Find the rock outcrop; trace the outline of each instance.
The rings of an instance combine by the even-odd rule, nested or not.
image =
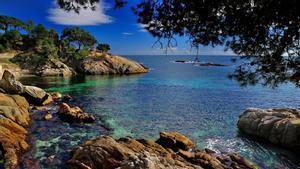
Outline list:
[[[99,75],[112,74],[133,74],[144,73],[148,72],[148,68],[137,62],[118,56],[114,56],[107,54],[106,54],[94,52],[93,53],[82,61],[79,66],[80,67],[79,69],[82,73],[87,74]]]
[[[36,70],[34,70],[38,76],[65,76],[63,77],[75,75],[76,73],[73,69],[69,67],[65,64],[58,60],[52,59],[48,61],[43,65],[39,67],[38,66]]]
[[[71,107],[67,104],[66,103],[62,103],[59,108],[59,110],[58,114],[61,119],[62,120],[68,122],[76,122],[91,123],[95,121],[97,119],[92,115],[88,115],[90,114],[85,113],[78,107]]]
[[[97,75],[118,74],[131,74],[144,73],[148,72],[148,68],[139,63],[125,58],[120,56],[115,56],[108,54],[104,53],[100,53],[96,51],[91,51],[89,55],[82,60],[76,60],[68,61],[63,63],[62,61],[55,59],[50,59],[41,63],[34,61],[32,58],[33,52],[21,53],[12,58],[12,61],[20,66],[23,74],[31,74],[39,76],[69,76],[74,75],[78,73],[87,74]]]
[[[241,114],[238,123],[238,128],[243,132],[250,135],[259,137],[269,141],[272,143],[280,145],[291,149],[296,151],[300,149],[300,111],[293,109],[252,109],[248,109]]]
[[[16,55],[16,56],[11,59],[11,61],[19,65],[22,74],[27,74],[41,76],[68,76],[75,75],[76,73],[73,69],[69,67],[58,59],[49,59],[45,61],[35,61],[37,60],[32,57],[36,55],[32,52],[23,52]]]
[[[7,70],[4,70],[2,77],[0,81],[0,87],[2,91],[7,93],[14,94],[19,94],[23,93],[24,90],[22,89],[24,88],[22,84],[18,81],[16,79],[14,74]]]
[[[42,106],[51,104],[53,101],[52,96],[44,91],[43,89],[33,86],[24,86],[23,94],[22,92],[21,95],[25,97],[30,104],[39,105],[41,105]]]
[[[72,158],[68,161],[69,168],[74,169],[136,169],[200,169],[204,168],[215,169],[235,169],[239,168],[244,169],[252,169],[257,168],[254,164],[236,154],[217,154],[212,151],[198,151],[200,150],[192,151],[186,151],[181,149],[182,147],[181,143],[184,143],[184,150],[195,145],[186,137],[179,134],[163,132],[161,140],[168,139],[172,140],[177,142],[163,142],[163,145],[158,144],[159,141],[156,142],[148,140],[137,140],[130,138],[123,138],[116,140],[108,136],[103,136],[93,140],[87,141],[78,148],[74,150],[71,155]],[[177,151],[172,150],[169,147],[176,149]],[[181,145],[178,147],[173,147],[176,145]],[[170,143],[170,145],[166,144]]]
[[[16,167],[18,163],[18,155],[22,152],[28,150],[29,146],[26,140],[27,132],[26,128],[28,127],[30,118],[29,117],[29,104],[24,97],[17,95],[7,95],[0,92],[0,158],[2,155],[2,159],[0,159],[0,167],[1,169],[1,165],[3,165],[3,168],[8,168],[7,169]],[[1,163],[2,160],[5,162],[2,164]]]
[[[16,79],[14,75],[14,74],[7,70],[5,70],[3,74],[2,78],[0,81],[0,91],[4,93],[11,94],[17,94],[25,97],[27,101],[31,104],[45,106],[43,105],[47,105],[53,102],[53,100],[51,96],[42,89],[37,87],[31,86],[27,86],[23,85],[18,81]]]
[[[161,132],[160,135],[160,137],[156,142],[164,147],[169,148],[175,151],[178,151],[179,149],[183,150],[188,151],[195,148],[195,144],[188,138],[184,136],[177,132]]]
[[[2,77],[2,75],[3,71],[1,70],[8,70],[12,72],[14,72],[14,74],[16,77],[20,77],[21,75],[21,69],[18,65],[11,63],[0,63],[0,77]]]

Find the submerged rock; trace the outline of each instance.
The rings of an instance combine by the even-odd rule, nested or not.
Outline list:
[[[107,54],[100,53],[94,52],[95,53],[91,53],[91,55],[86,58],[81,62],[79,67],[80,71],[86,74],[95,74],[99,75],[108,74],[131,74],[144,73],[148,72],[148,68],[139,63],[120,56],[114,56]]]
[[[289,148],[293,150],[300,150],[300,111],[293,109],[256,109],[252,108],[247,110],[241,114],[238,123],[238,128],[243,132],[247,134],[259,137],[267,140],[272,143],[280,145]]]
[[[194,61],[186,60],[177,60],[173,62],[177,63],[194,63]]]
[[[182,146],[180,143],[178,148],[175,143],[171,145],[178,151],[174,151],[168,147],[170,146],[165,147],[151,140],[137,140],[130,138],[123,138],[116,140],[108,136],[104,136],[91,140],[87,141],[78,148],[74,149],[71,154],[71,158],[68,162],[69,169],[116,169],[114,168],[123,169],[200,169],[204,168],[217,169],[234,169],[238,168],[247,169],[253,169],[257,168],[255,165],[240,156],[236,154],[210,154],[205,151],[187,151],[181,150]],[[178,133],[176,133],[175,139],[172,136],[175,132],[170,133],[164,132],[163,137],[171,138],[174,140],[180,140],[185,143],[186,143],[187,147],[194,145],[188,138]]]
[[[196,66],[205,66],[203,67],[208,66],[208,67],[211,66],[219,67],[222,66],[228,66],[224,64],[223,64],[208,62],[191,61],[189,60],[177,60],[173,62],[176,63],[187,63],[191,64],[191,63],[195,65]]]
[[[7,95],[0,92],[0,157],[0,161],[4,160],[4,165],[2,167],[7,169],[16,167],[18,163],[18,155],[22,152],[28,150],[29,146],[27,142],[26,143],[27,132],[26,128],[28,127],[30,118],[29,117],[29,105],[25,98],[18,95]],[[0,169],[1,165],[0,163]]]
[[[48,121],[52,120],[53,117],[51,113],[49,112],[47,112],[44,116],[44,120]]]
[[[97,119],[92,115],[88,115],[90,114],[85,113],[78,107],[70,107],[68,104],[64,103],[62,105],[61,103],[58,114],[60,118],[64,121],[71,122],[78,122],[91,123],[95,121]]]
[[[206,62],[198,62],[200,63],[195,63],[196,66],[208,66],[209,67],[210,66],[215,67],[219,67],[228,66],[228,65],[216,63]]]

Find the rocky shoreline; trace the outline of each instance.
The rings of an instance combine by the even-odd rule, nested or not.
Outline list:
[[[94,75],[115,75],[134,74],[147,73],[149,69],[142,64],[124,57],[118,56],[113,55],[105,53],[100,53],[96,51],[91,51],[88,56],[81,60],[68,61],[68,63],[65,63],[57,59],[50,59],[46,61],[43,65],[37,65],[31,64],[31,53],[22,53],[22,55],[17,55],[11,59],[14,62],[20,66],[20,70],[21,74],[29,75],[42,76],[42,77],[47,76],[65,76],[63,77],[72,76],[77,74]]]
[[[29,149],[29,145],[27,141],[28,131],[29,126],[30,122],[30,105],[47,105],[53,102],[52,97],[43,90],[39,88],[31,86],[23,86],[20,82],[16,81],[15,76],[10,71],[4,70],[2,78],[0,81],[0,146],[0,157],[2,157],[0,165],[5,169],[16,168],[19,162],[19,155],[20,155]]]
[[[17,81],[13,73],[7,70],[4,70],[2,78],[0,81],[0,168],[11,169],[16,168],[20,162],[20,156],[24,153],[29,150],[30,146],[28,142],[28,131],[31,120],[30,116],[32,109],[42,109],[58,101],[70,100],[70,96],[66,96],[62,97],[62,95],[58,93],[54,93],[50,94],[45,92],[43,89],[33,86],[26,86]],[[67,103],[62,103],[58,112],[57,112],[61,119],[71,123],[78,122],[91,122],[95,121],[95,117],[84,112],[78,107],[71,108]],[[43,119],[47,120],[52,120],[52,114],[47,112]]]
[[[156,141],[140,139],[138,140],[130,138],[123,138],[116,140],[109,136],[104,136],[91,140],[87,141],[77,148],[73,150],[71,159],[67,162],[70,169],[135,169],[204,169],[202,168],[211,169],[235,169],[239,168],[246,169],[254,169],[258,168],[255,164],[243,158],[237,154],[218,154],[210,149],[200,150],[195,150],[195,144],[186,137],[176,132],[160,132],[160,138]]]
[[[94,169],[103,168],[108,169],[112,168],[127,169],[153,169],[176,168],[199,169],[203,168],[216,169],[234,169],[238,168],[249,169],[254,169],[258,168],[255,164],[249,161],[237,154],[231,153],[218,153],[210,149],[198,150],[193,142],[188,138],[176,132],[161,132],[157,141],[140,139],[126,138],[115,139],[109,136],[102,136],[85,142],[71,152],[70,157],[66,164],[70,169]],[[60,120],[70,123],[92,123],[98,118],[85,112],[78,107],[73,107],[66,104],[71,98],[69,95],[63,96],[59,93],[47,93],[42,89],[32,86],[25,86],[16,80],[14,74],[9,71],[4,70],[2,78],[0,81],[0,168],[11,169],[17,167],[21,161],[19,157],[31,148],[28,139],[28,130],[30,123],[30,112],[34,109],[43,111],[44,108],[54,103],[60,106],[56,113]],[[258,109],[247,109],[240,117],[238,124],[238,128],[245,133],[263,138],[273,143],[295,150],[299,150],[300,126],[300,115],[299,111],[292,109],[270,109],[266,110]],[[49,112],[44,112],[39,115],[46,121],[51,120],[53,115]],[[34,167],[39,168],[37,164],[22,160],[22,164],[30,168]],[[49,156],[50,160],[56,157]]]

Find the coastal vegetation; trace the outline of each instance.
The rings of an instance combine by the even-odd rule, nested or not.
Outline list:
[[[7,16],[0,16],[0,29],[4,32],[0,34],[0,52],[5,52],[13,50],[21,51],[20,56],[13,60],[15,62],[22,62],[22,60],[18,60],[17,58],[24,58],[23,55],[31,54],[30,61],[33,64],[44,64],[47,60],[52,59],[57,59],[63,61],[78,60],[82,59],[88,55],[90,50],[94,49],[98,42],[95,37],[88,32],[78,27],[66,28],[62,31],[61,36],[53,29],[49,29],[45,28],[42,24],[34,25],[33,21],[24,22],[16,18]],[[106,52],[109,50],[106,46],[105,51]]]
[[[98,44],[97,46],[97,50],[102,51],[100,52],[107,53],[110,49],[110,45],[108,44]]]
[[[148,71],[146,67],[138,63],[119,56],[114,56],[108,53],[111,48],[109,44],[99,42],[91,33],[84,30],[79,27],[66,27],[61,33],[57,33],[54,29],[47,29],[41,24],[34,25],[33,21],[24,22],[16,18],[7,16],[0,16],[0,38],[0,53],[13,51],[17,51],[17,54],[10,61],[19,65],[24,73],[42,76],[68,76],[80,73],[89,74],[119,74],[144,73]]]

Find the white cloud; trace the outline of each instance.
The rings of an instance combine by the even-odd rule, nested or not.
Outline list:
[[[48,13],[49,13],[48,19],[53,22],[57,24],[64,25],[74,25],[78,26],[83,25],[95,25],[111,23],[113,18],[105,14],[105,11],[107,8],[104,3],[101,0],[100,3],[96,4],[96,10],[91,10],[90,8],[86,9],[81,9],[80,13],[78,14],[73,11],[66,11],[60,8],[56,5],[55,6],[55,7],[49,9]]]
[[[139,28],[139,30],[137,31],[142,32],[149,32],[144,28],[148,25],[144,24],[139,24],[141,23],[137,24],[137,25]]]
[[[134,33],[127,32],[123,32],[122,34],[126,36],[134,35],[132,34]]]

